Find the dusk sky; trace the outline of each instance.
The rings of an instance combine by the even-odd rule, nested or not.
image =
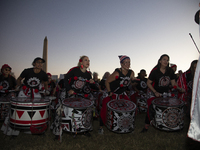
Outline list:
[[[36,56],[42,57],[44,37],[47,36],[48,42],[48,72],[54,75],[64,74],[71,68],[77,65],[80,56],[85,55],[89,57],[91,63],[89,68],[93,72],[98,72],[100,79],[106,71],[113,72],[115,68],[120,67],[118,55],[128,55],[131,59],[131,68],[135,73],[135,77],[141,69],[145,69],[148,75],[152,68],[156,65],[159,58],[162,54],[168,54],[170,57],[170,63],[174,63],[178,65],[178,70],[186,71],[190,67],[190,63],[195,59],[199,59],[199,54],[192,40],[189,35],[190,32],[198,47],[200,42],[199,35],[199,26],[194,21],[194,15],[199,9],[199,0],[0,0],[0,49],[1,53],[0,58],[0,65],[6,64],[10,65],[17,78],[24,69],[32,67],[32,62]]]

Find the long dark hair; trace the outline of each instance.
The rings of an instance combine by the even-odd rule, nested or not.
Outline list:
[[[161,65],[160,61],[164,58],[162,57],[166,57],[164,56],[168,57],[168,60],[170,60],[170,57],[166,54],[162,54],[164,55],[161,55],[158,61],[157,66],[160,70]],[[169,67],[169,62],[167,68],[168,70]]]

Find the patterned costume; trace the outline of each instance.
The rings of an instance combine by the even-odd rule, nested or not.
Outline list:
[[[151,72],[148,79],[152,81],[153,81],[152,85],[157,92],[163,94],[165,91],[165,93],[169,93],[170,88],[169,86],[171,82],[172,79],[173,81],[176,77],[176,76],[172,70],[171,68],[168,68],[164,74],[161,72],[159,68],[155,67]],[[151,111],[151,106],[152,108],[151,102],[156,98],[153,92],[151,91],[150,90],[148,94],[149,98],[147,101],[148,107],[147,112],[148,118],[146,118],[145,123],[148,124],[149,124],[149,121],[153,119],[153,115]]]
[[[123,75],[121,71],[118,68],[114,70],[117,71],[119,73],[119,77],[116,77],[117,79],[110,83],[110,88],[112,93],[113,91],[112,99],[124,99],[129,100],[129,99],[125,92],[127,87],[128,87],[131,81],[130,77],[132,72],[132,70],[129,70],[127,74],[128,75]],[[111,99],[111,98],[107,96],[107,97],[103,99],[101,111],[100,115],[102,120],[105,125],[106,122],[106,114],[107,104]]]

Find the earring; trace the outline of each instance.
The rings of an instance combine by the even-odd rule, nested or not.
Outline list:
[[[82,70],[83,69],[83,65],[81,65]]]

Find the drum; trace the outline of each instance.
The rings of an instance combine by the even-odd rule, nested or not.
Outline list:
[[[184,126],[184,102],[181,100],[174,98],[166,97],[168,98],[157,98],[152,101],[153,111],[155,112],[153,124],[156,128],[167,131],[174,131],[182,129]]]
[[[0,97],[0,120],[4,120],[7,115],[9,111],[10,100],[8,98],[4,97]]]
[[[134,129],[135,114],[136,106],[133,102],[128,100],[121,99],[119,100],[113,100],[108,102],[107,105],[107,119],[106,124],[107,128],[114,132],[119,133],[125,133],[132,132]]]
[[[62,118],[62,129],[69,132],[73,132],[76,133],[88,131],[91,129],[92,129],[93,108],[93,106],[94,102],[90,100],[81,98],[68,98],[64,100],[63,101],[63,113],[64,111]]]
[[[136,98],[137,100],[137,105],[140,113],[141,112],[147,112],[148,105],[147,104],[147,95],[145,94],[140,94],[142,95],[138,95],[140,96]]]
[[[44,128],[48,124],[49,118],[49,109],[50,101],[49,99],[39,98],[33,98],[35,99],[29,98],[23,98],[19,97],[11,100],[10,109],[10,114],[9,112],[10,118],[10,126],[15,129],[31,130],[32,129],[34,130],[35,127]],[[36,129],[35,132],[37,132]]]

